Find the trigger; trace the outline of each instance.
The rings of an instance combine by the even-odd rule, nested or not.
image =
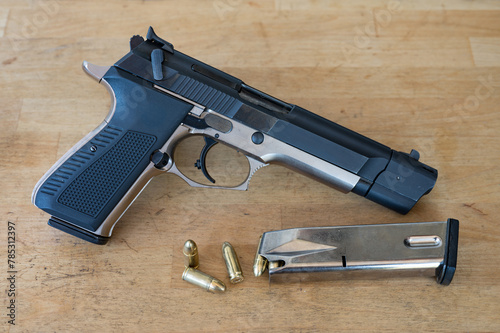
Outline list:
[[[212,147],[218,143],[218,142],[208,137],[204,137],[205,141],[205,145],[201,151],[200,156],[200,158],[196,161],[197,162],[193,165],[199,169],[201,169],[204,175],[210,182],[215,183],[215,181],[209,174],[206,168],[206,157],[208,153],[208,152]]]

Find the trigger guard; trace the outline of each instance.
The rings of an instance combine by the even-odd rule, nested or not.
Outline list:
[[[250,165],[250,171],[247,177],[247,179],[240,184],[236,186],[225,186],[207,185],[196,182],[184,175],[177,167],[173,160],[170,168],[166,172],[176,175],[182,179],[190,186],[200,188],[224,189],[244,191],[248,190],[249,183],[254,173],[261,168],[268,165],[267,163],[264,163],[253,158],[245,155]]]
[[[214,178],[210,176],[206,167],[206,158],[210,149],[218,143],[218,142],[211,138],[206,136],[204,137],[205,141],[205,145],[201,151],[200,156],[200,158],[196,161],[197,162],[193,165],[202,171],[204,175],[211,183],[215,183],[215,179]]]

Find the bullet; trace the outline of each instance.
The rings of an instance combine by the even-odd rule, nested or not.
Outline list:
[[[226,289],[225,284],[221,281],[211,276],[196,269],[190,267],[186,267],[182,275],[182,279],[192,284],[200,287],[211,293],[223,293]]]
[[[230,282],[234,284],[242,282],[244,278],[238,258],[232,245],[228,242],[224,242],[222,246],[222,252],[223,256],[229,276]]]
[[[184,245],[183,249],[184,259],[184,263],[185,267],[199,268],[199,258],[198,249],[196,243],[192,240],[187,240]]]
[[[269,269],[272,269],[277,268],[283,265],[278,261],[271,261],[267,263],[269,264],[268,265]]]
[[[259,254],[260,244],[261,244],[262,236],[261,236],[259,240],[259,246],[258,246],[254,261],[253,270],[254,276],[258,277],[262,275],[265,271],[267,267],[267,259],[263,257]]]

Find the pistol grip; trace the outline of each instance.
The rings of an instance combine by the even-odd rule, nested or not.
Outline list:
[[[114,225],[148,182],[156,174],[151,159],[153,152],[163,146],[191,109],[191,105],[155,90],[150,83],[133,76],[115,67],[111,67],[101,81],[107,85],[114,98],[110,113],[102,124],[88,135],[67,153],[40,181],[35,188],[32,201],[35,205],[53,216],[48,222],[52,226],[94,243],[103,244],[111,234]]]

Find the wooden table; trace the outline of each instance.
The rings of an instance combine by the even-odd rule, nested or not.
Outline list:
[[[136,1],[4,0],[0,5],[0,139],[0,162],[2,234],[2,330],[13,332],[123,332],[250,331],[264,332],[365,330],[372,331],[500,331],[499,169],[500,155],[500,5],[493,1],[343,1],[246,1],[230,0]],[[196,189],[171,174],[153,180],[116,227],[110,242],[104,246],[93,245],[47,226],[48,215],[31,205],[30,198],[34,185],[58,158],[104,119],[110,104],[107,91],[81,71],[83,59],[99,65],[111,65],[127,52],[129,38],[136,33],[144,36],[150,24],[178,50],[213,65],[278,98],[299,105],[398,150],[419,149],[422,161],[440,170],[437,185],[408,215],[400,215],[353,194],[345,195],[279,166],[269,166],[255,173],[248,192]],[[295,227],[330,226],[398,222],[443,221],[452,216],[461,222],[457,273],[449,287],[438,286],[430,277],[343,280],[313,283],[269,284],[265,277],[252,277],[252,263],[259,236],[266,231]],[[202,270],[228,283],[227,293],[213,295],[182,281],[182,245],[188,238],[198,242]],[[247,280],[238,285],[229,285],[220,251],[223,241],[231,241],[239,256]],[[7,267],[8,224],[15,226],[15,266]],[[236,156],[224,153],[227,159],[212,161],[221,174],[233,168],[222,164]],[[15,326],[7,324],[10,300],[15,299]],[[15,273],[15,298],[9,295],[11,270]]]

